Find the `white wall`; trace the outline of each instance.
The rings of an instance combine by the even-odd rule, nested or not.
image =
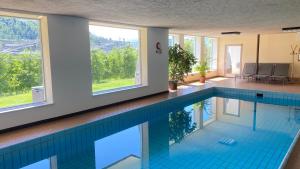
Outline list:
[[[168,90],[168,29],[160,28],[146,28],[147,37],[145,38],[146,42],[147,50],[144,54],[147,54],[147,65],[148,85],[142,87],[114,93],[92,96],[91,85],[92,85],[90,60],[89,35],[88,20],[83,18],[67,16],[53,15],[48,15],[48,21],[49,43],[50,50],[51,70],[52,78],[53,104],[44,106],[15,111],[8,112],[0,114],[0,130],[20,125],[60,116],[113,103],[161,92]],[[155,49],[155,45],[158,40],[161,44],[162,54],[156,54]]]
[[[292,63],[293,61],[291,54],[290,56],[291,50],[291,45],[296,46],[294,45],[300,46],[300,38],[299,34],[295,33],[280,33],[276,34],[261,34],[260,39],[259,63]],[[219,64],[218,71],[219,75],[224,75],[224,64],[226,49],[226,45],[235,44],[242,44],[242,57],[241,62],[243,67],[244,63],[250,62],[254,63],[256,62],[257,42],[257,34],[249,34],[251,35],[229,36],[223,36],[219,38],[219,55],[218,66]],[[300,62],[295,56],[295,72],[294,77],[300,78]],[[296,51],[298,52],[299,47]]]

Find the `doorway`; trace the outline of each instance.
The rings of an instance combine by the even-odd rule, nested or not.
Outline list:
[[[241,62],[242,50],[242,46],[241,44],[239,45],[226,45],[225,62],[225,66],[224,64],[225,70],[224,69],[225,74],[225,77],[235,77],[235,75],[239,75],[241,72]]]

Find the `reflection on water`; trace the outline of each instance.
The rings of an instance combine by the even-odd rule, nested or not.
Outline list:
[[[142,146],[142,128],[141,130],[142,125],[138,125],[140,126],[135,126],[105,138],[95,141],[95,147],[96,169],[107,168],[118,168],[118,166],[129,166],[132,168],[141,168]]]
[[[11,160],[1,156],[0,161],[4,168],[11,169],[15,168],[30,169],[80,169],[121,168],[135,169],[142,168],[222,168],[278,168],[283,158],[300,127],[297,121],[298,108],[264,104],[226,98],[211,98],[206,100],[172,108],[166,112],[156,107],[149,115],[146,111],[135,113],[131,113],[105,121],[100,121],[93,125],[81,128],[51,137],[51,144],[34,144],[26,149],[21,146],[15,148],[14,152],[18,152],[13,155]],[[220,140],[227,141],[234,141],[234,144],[220,144]],[[155,112],[155,116],[150,115]]]

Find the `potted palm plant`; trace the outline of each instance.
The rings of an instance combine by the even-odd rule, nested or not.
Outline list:
[[[199,63],[196,67],[196,69],[195,67],[196,71],[198,71],[200,75],[200,83],[205,83],[207,71],[209,70],[209,66],[208,62],[206,58],[202,58],[204,59],[201,59]]]
[[[180,47],[180,45],[176,44],[174,46],[169,48],[169,88],[172,90],[177,90],[177,85],[179,81],[184,82],[184,78],[188,73],[192,71],[192,66],[196,63],[196,59],[194,55],[191,52],[187,51]]]

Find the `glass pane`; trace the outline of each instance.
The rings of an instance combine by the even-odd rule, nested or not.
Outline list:
[[[194,36],[189,36],[185,35],[184,38],[184,46],[185,50],[189,51],[190,52],[195,56],[196,54],[196,37]]]
[[[90,25],[89,29],[90,31],[90,40],[92,65],[93,87],[93,92],[113,89],[141,84],[141,74],[140,70],[139,53],[139,30],[116,28]]]
[[[175,44],[179,44],[179,37],[180,36],[176,35],[169,34],[168,39],[168,43],[169,45],[167,46],[171,47],[175,45]]]
[[[215,38],[205,37],[204,39],[204,43],[203,47],[204,46],[203,52],[205,59],[206,57],[209,63],[210,72],[211,71],[217,70],[217,39]]]
[[[195,36],[191,36],[185,35],[184,38],[184,49],[190,52],[196,57],[197,61],[198,62],[200,58],[200,57],[201,56],[197,55],[196,48],[196,38]],[[192,71],[192,72],[196,72],[196,67],[197,63],[193,66]]]
[[[241,45],[229,45],[231,46],[227,46],[226,56],[225,69],[227,76],[233,75],[240,74],[240,67],[241,49]]]
[[[43,80],[43,70],[40,34],[40,25],[39,20],[0,16],[0,108],[8,107],[26,104],[34,102],[41,102],[45,101],[45,96]]]

